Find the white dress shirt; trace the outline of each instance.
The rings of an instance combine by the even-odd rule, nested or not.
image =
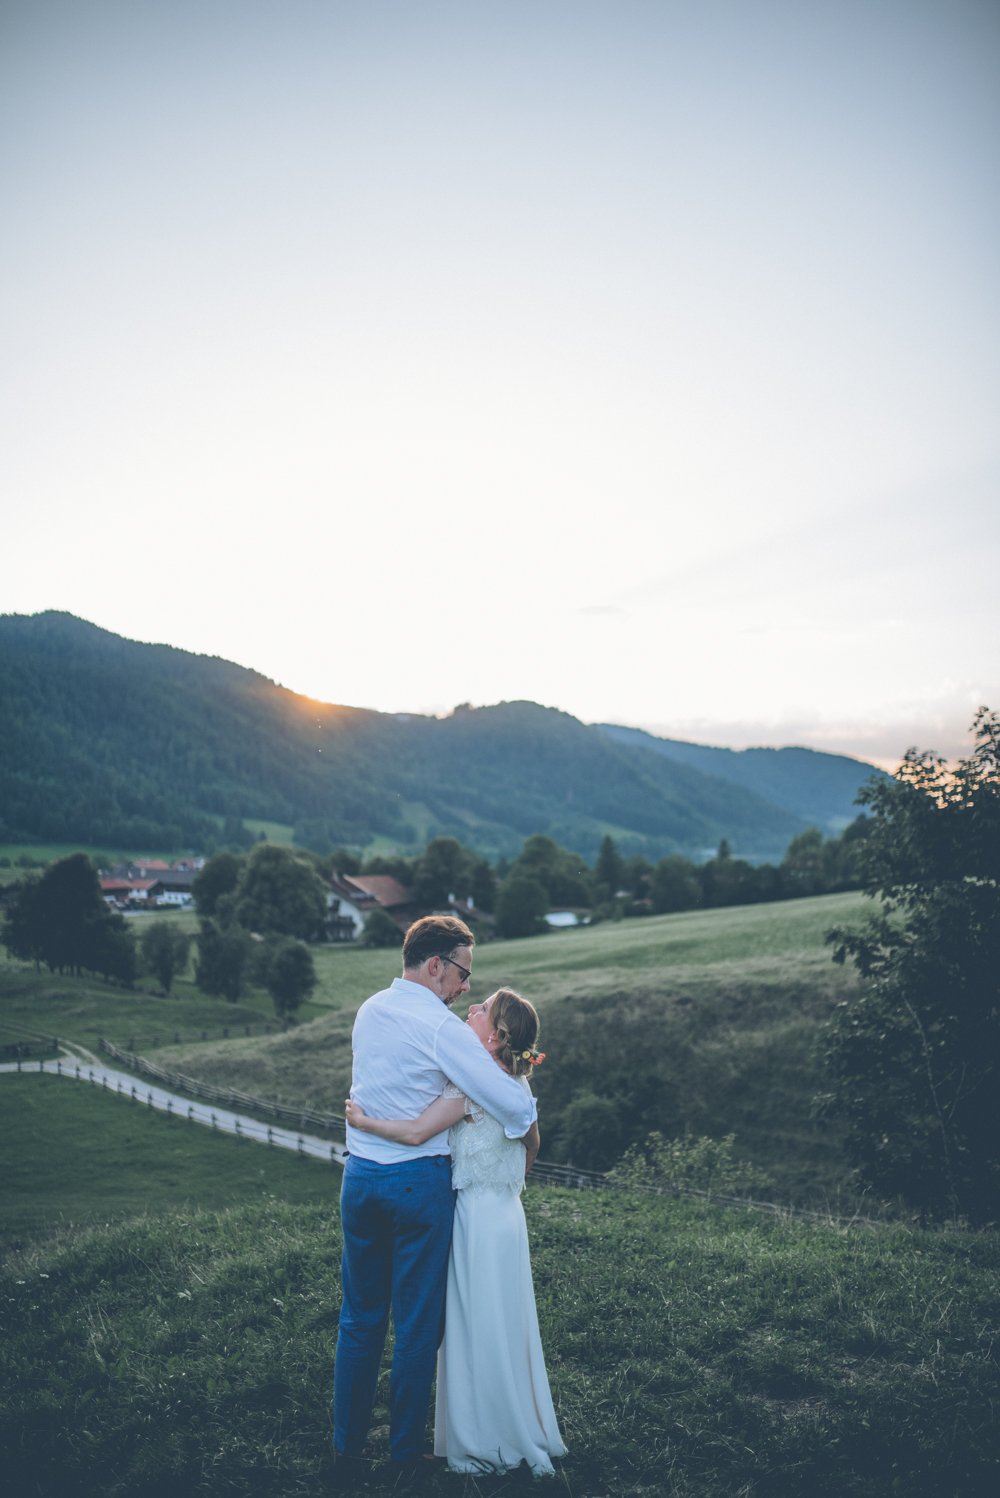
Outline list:
[[[353,1071],[351,1095],[372,1118],[417,1118],[441,1093],[449,1080],[502,1124],[507,1138],[521,1138],[535,1120],[537,1109],[530,1091],[497,1064],[474,1033],[426,986],[404,978],[395,978],[390,987],[368,998],[358,1011],[353,1030]],[[449,1154],[447,1129],[417,1146],[402,1145],[347,1127],[347,1149],[353,1156],[384,1163],[397,1163],[423,1156]]]

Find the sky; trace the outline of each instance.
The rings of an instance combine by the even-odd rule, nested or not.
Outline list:
[[[234,660],[312,698],[388,711],[446,713],[456,705],[526,698],[576,715],[719,745],[802,744],[893,765],[910,744],[957,756],[979,703],[1000,708],[1000,319],[997,248],[1000,243],[1000,6],[989,0],[153,0],[0,0],[0,549],[0,613],[64,609],[119,634]]]

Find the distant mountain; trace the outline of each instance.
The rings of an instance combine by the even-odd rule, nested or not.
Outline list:
[[[446,719],[386,714],[314,702],[230,662],[121,638],[63,612],[0,616],[0,840],[76,841],[136,849],[214,845],[223,818],[253,818],[294,825],[303,841],[364,846],[378,835],[411,852],[430,836],[448,834],[491,857],[515,854],[526,836],[539,831],[591,859],[608,832],[625,853],[706,855],[724,836],[738,854],[778,858],[794,835],[810,823],[828,828],[851,816],[851,798],[873,769],[856,761],[797,750],[731,752],[675,743],[630,729],[585,725],[568,714],[527,702],[458,709]],[[766,758],[757,763],[745,755],[776,755],[784,768],[769,777]]]
[[[616,742],[650,750],[681,764],[740,786],[830,834],[838,833],[859,814],[854,802],[860,785],[871,776],[886,773],[869,764],[849,757],[802,748],[750,748],[743,750],[707,746],[658,737],[638,729],[602,723],[599,729]]]

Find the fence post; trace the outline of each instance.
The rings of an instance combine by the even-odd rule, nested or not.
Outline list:
[[[41,1074],[44,1070],[44,1061],[39,1059],[39,1071]]]
[[[153,1097],[152,1093],[149,1088],[147,1091],[147,1103],[148,1107],[153,1108]]]
[[[267,1130],[267,1142],[269,1146],[273,1145],[273,1132],[272,1128],[269,1124]]]
[[[193,1104],[189,1103],[187,1113],[188,1120],[192,1121],[194,1117],[194,1109]]]
[[[213,1110],[210,1115],[211,1119],[211,1125],[213,1129],[217,1128],[217,1119],[216,1115]]]
[[[22,1070],[22,1063],[20,1055],[18,1055],[17,1060],[17,1070],[20,1074]]]
[[[301,1134],[297,1138],[298,1153],[301,1155],[305,1154],[304,1140]]]
[[[172,1098],[168,1097],[167,1100],[166,1111],[168,1115],[172,1115]]]

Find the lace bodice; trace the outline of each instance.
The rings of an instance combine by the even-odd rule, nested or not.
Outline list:
[[[470,1102],[470,1117],[452,1127],[448,1133],[452,1162],[452,1185],[457,1190],[522,1192],[524,1186],[526,1153],[521,1140],[506,1138],[501,1123]],[[453,1097],[463,1096],[461,1089],[448,1082],[444,1094]],[[529,1091],[527,1080],[520,1078],[521,1084]]]

